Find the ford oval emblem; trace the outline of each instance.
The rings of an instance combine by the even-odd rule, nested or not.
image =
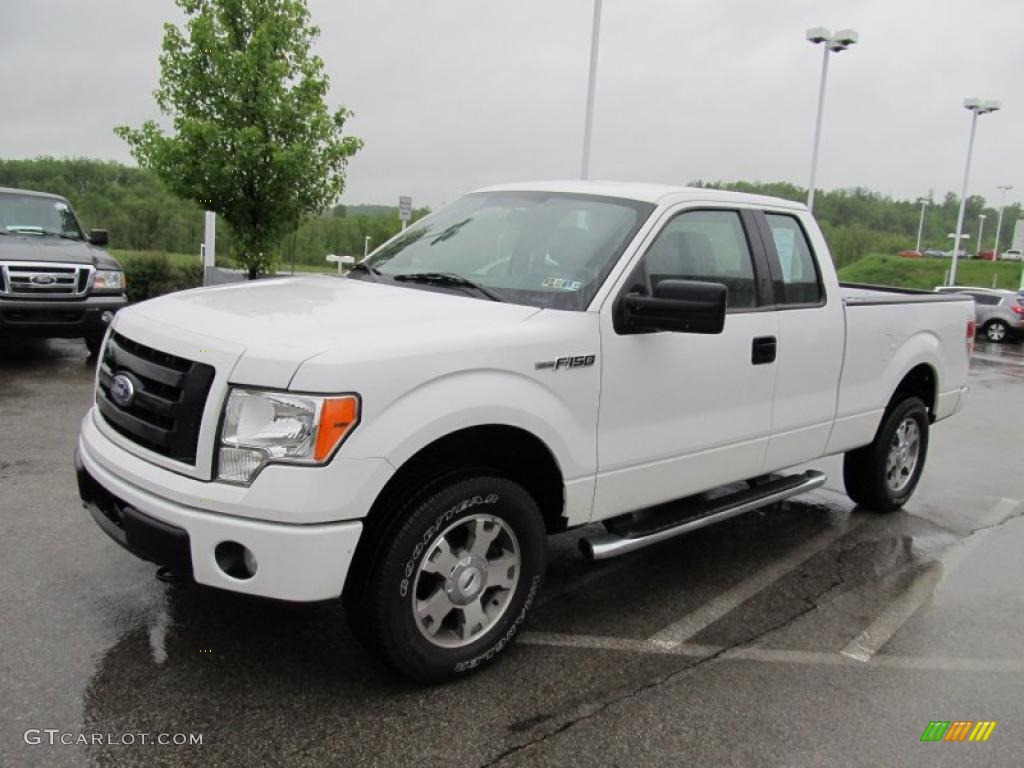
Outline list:
[[[133,402],[135,395],[135,389],[132,380],[127,376],[123,374],[118,374],[113,377],[110,386],[110,395],[115,404],[121,407],[127,407]]]
[[[31,283],[39,285],[51,285],[55,283],[56,279],[53,275],[45,274],[36,274],[31,279]]]

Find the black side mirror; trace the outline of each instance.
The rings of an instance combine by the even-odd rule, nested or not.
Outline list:
[[[88,239],[91,244],[98,246],[103,246],[108,244],[108,231],[103,229],[92,229],[89,233]]]
[[[727,287],[719,283],[666,279],[656,285],[653,297],[637,294],[628,294],[621,299],[620,322],[622,333],[640,333],[654,331],[666,331],[705,334],[720,334],[724,327],[727,299]]]

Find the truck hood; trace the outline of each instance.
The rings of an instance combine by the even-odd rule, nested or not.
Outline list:
[[[481,332],[520,323],[541,310],[534,307],[485,300],[459,294],[325,276],[311,276],[291,279],[275,279],[177,292],[130,307],[117,314],[116,329],[130,337],[132,324],[137,320],[150,327],[155,323],[199,338],[225,341],[225,349],[245,348],[229,378],[233,383],[286,389],[302,361],[328,351],[337,351],[351,357],[364,356],[368,350],[415,344],[418,337],[465,339],[466,344],[480,343]]]
[[[91,264],[99,268],[118,268],[116,261],[100,249],[84,241],[77,241],[56,237],[46,237],[34,235],[17,235],[13,233],[0,238],[0,261],[54,262],[80,264]]]

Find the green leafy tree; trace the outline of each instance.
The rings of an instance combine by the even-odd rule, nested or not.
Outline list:
[[[268,270],[273,248],[309,214],[316,214],[335,202],[344,187],[346,162],[363,146],[360,139],[342,134],[349,111],[341,106],[332,113],[324,101],[329,86],[322,60],[310,50],[320,31],[311,22],[305,0],[175,0],[188,17],[184,30],[167,23],[160,58],[161,76],[155,96],[160,111],[171,118],[174,133],[168,134],[154,121],[147,121],[138,129],[120,126],[114,131],[127,142],[140,165],[151,169],[173,192],[219,214],[232,229],[235,257],[254,277]]]

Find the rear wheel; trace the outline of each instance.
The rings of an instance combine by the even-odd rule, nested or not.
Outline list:
[[[886,512],[898,509],[911,497],[919,481],[926,460],[929,432],[928,409],[919,398],[911,397],[899,402],[888,411],[871,444],[847,453],[844,458],[844,483],[849,497],[858,504],[868,508]]]
[[[992,320],[983,328],[986,339],[991,342],[1000,343],[1006,340],[1009,330],[1008,325],[1001,320]]]
[[[433,488],[409,500],[401,510],[395,524],[381,532],[375,557],[366,566],[362,588],[345,598],[355,633],[369,649],[404,675],[423,683],[443,682],[481,667],[496,659],[520,629],[540,585],[546,565],[546,534],[542,516],[534,500],[521,486],[505,478],[477,473]]]

